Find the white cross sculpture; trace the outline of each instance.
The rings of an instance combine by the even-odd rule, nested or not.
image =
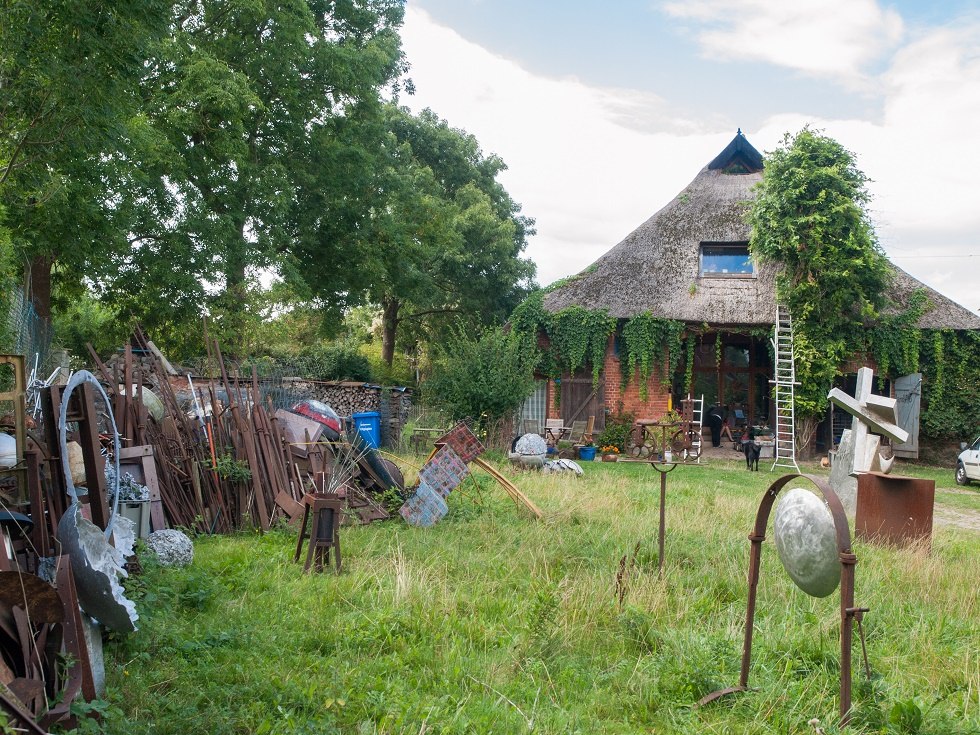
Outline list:
[[[852,416],[852,433],[854,462],[853,475],[874,471],[886,473],[890,471],[893,459],[883,460],[880,455],[880,437],[869,433],[869,429],[886,436],[896,443],[905,443],[908,439],[910,434],[896,424],[896,399],[872,394],[873,370],[863,366],[857,373],[857,383],[854,398],[837,388],[832,389],[828,395],[829,400]]]

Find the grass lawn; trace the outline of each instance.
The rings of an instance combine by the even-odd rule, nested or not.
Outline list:
[[[658,474],[646,465],[588,463],[580,479],[502,469],[545,511],[544,521],[529,519],[486,475],[452,495],[449,516],[432,529],[412,529],[400,521],[343,529],[344,574],[305,575],[292,558],[296,535],[287,531],[196,539],[196,562],[185,571],[151,567],[130,586],[140,614],[139,631],[106,647],[110,733],[815,733],[811,717],[828,733],[837,732],[839,595],[815,600],[797,589],[782,569],[771,541],[765,543],[749,691],[700,710],[691,706],[700,696],[738,681],[746,600],[747,539],[761,495],[777,475],[748,472],[734,460],[724,465],[680,467],[668,477],[666,578],[657,577]],[[855,633],[853,733],[980,733],[980,532],[937,525],[930,554],[856,543],[856,604],[872,608],[864,623],[873,678],[865,680]],[[980,492],[937,492],[937,510],[954,495],[958,510],[980,516]],[[622,604],[617,599],[617,571],[623,556],[630,560]],[[951,471],[934,472],[942,488],[953,488]]]

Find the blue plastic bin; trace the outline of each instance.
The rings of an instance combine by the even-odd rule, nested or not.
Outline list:
[[[380,413],[375,411],[351,414],[354,422],[356,430],[361,436],[372,448],[377,449],[380,447],[381,434],[380,429]]]

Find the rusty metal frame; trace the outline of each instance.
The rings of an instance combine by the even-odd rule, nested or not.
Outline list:
[[[697,706],[702,706],[727,695],[748,690],[748,685],[757,590],[760,575],[762,544],[764,540],[769,517],[779,492],[795,479],[802,478],[816,486],[827,503],[834,521],[839,558],[841,565],[840,600],[841,642],[840,675],[840,726],[845,727],[849,722],[851,711],[851,686],[853,623],[855,618],[859,620],[867,609],[854,607],[854,596],[856,555],[852,551],[850,533],[846,515],[841,501],[825,479],[811,475],[794,473],[782,476],[772,483],[761,500],[753,530],[749,537],[751,544],[748,578],[748,596],[744,640],[739,685],[710,693],[699,701]]]

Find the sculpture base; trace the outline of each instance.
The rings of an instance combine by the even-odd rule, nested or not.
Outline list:
[[[935,493],[935,481],[876,473],[865,473],[858,476],[855,534],[858,539],[887,543],[898,546],[905,546],[924,542],[927,549],[931,541]]]

